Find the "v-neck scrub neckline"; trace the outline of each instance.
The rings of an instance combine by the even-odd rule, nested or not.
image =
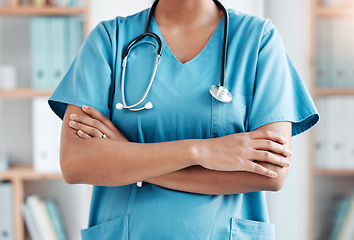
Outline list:
[[[219,44],[220,36],[223,37],[223,33],[224,27],[223,29],[224,21],[224,16],[222,16],[216,27],[205,45],[202,49],[198,54],[188,61],[184,63],[179,60],[174,54],[171,50],[163,36],[162,32],[161,31],[155,18],[153,17],[152,16],[151,25],[151,31],[157,34],[160,38],[162,42],[163,49],[163,53],[167,55],[168,55],[168,57],[175,60],[178,64],[185,65],[199,64],[199,58],[202,58],[206,56],[204,55],[208,55],[207,51],[221,51],[222,49]],[[198,62],[196,63],[193,62]],[[200,62],[203,63],[205,62]]]
[[[220,74],[222,53],[223,29],[224,18],[222,17],[206,45],[204,47],[199,53],[199,54],[189,61],[185,63],[181,63],[174,55],[167,44],[154,18],[152,18],[151,27],[151,31],[157,34],[161,39],[163,49],[154,84],[155,88],[151,91],[159,91],[159,87],[160,82],[164,82],[170,86],[176,93],[181,93],[197,91],[198,86],[205,88],[205,85],[210,85],[209,87],[216,84],[220,81]]]

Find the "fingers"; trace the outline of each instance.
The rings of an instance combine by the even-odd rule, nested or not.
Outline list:
[[[77,133],[78,136],[83,139],[91,139],[92,137],[86,133],[81,130],[78,130]]]
[[[110,131],[106,125],[104,124],[99,120],[90,117],[77,114],[71,114],[69,118],[73,121],[69,122],[70,126],[77,130],[81,130],[86,133],[93,137],[102,137],[103,133],[109,133]]]
[[[99,111],[94,108],[84,105],[83,107],[82,105],[82,110],[93,118],[101,122],[109,128],[111,129],[115,129],[115,127],[113,123],[103,114]]]
[[[273,153],[268,151],[264,151],[256,150],[253,152],[253,156],[254,160],[259,161],[268,162],[281,167],[288,167],[290,166],[290,162],[289,158],[285,158],[282,156],[278,154]]]
[[[84,138],[87,138],[86,134],[87,135],[89,135],[91,137],[96,137],[101,138],[103,134],[101,131],[94,127],[88,126],[90,125],[85,124],[75,121],[70,121],[68,125],[74,129],[78,130],[78,132],[77,132],[79,136],[84,136]],[[84,132],[79,135],[79,131]]]
[[[273,142],[275,141],[260,139],[262,140],[253,140],[251,144],[254,149],[266,151],[274,153],[276,153],[285,157],[290,157],[292,156],[292,152],[286,148],[286,146],[277,142]]]
[[[287,143],[287,139],[280,134],[279,133],[267,130],[256,130],[258,131],[249,132],[249,137],[254,140],[259,139],[265,139],[280,143],[281,144],[283,144]]]
[[[248,162],[247,169],[244,170],[250,172],[251,172],[262,175],[268,177],[275,178],[277,177],[277,173],[257,163],[253,162]]]

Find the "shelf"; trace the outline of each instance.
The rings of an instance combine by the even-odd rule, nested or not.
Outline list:
[[[6,180],[10,181],[21,180],[40,180],[57,179],[61,179],[63,174],[59,173],[38,173],[33,170],[32,166],[17,166],[3,172],[0,172],[0,180]]]
[[[354,6],[348,6],[346,7],[317,7],[315,14],[319,17],[326,17],[330,18],[335,17],[354,17]]]
[[[313,91],[314,95],[319,96],[323,96],[340,95],[353,95],[354,97],[354,89],[342,89],[318,88],[316,90],[316,87]]]
[[[71,15],[79,15],[84,14],[88,11],[87,10],[86,8],[79,7],[81,8],[75,7],[40,7],[26,6],[22,6],[20,7],[0,7],[0,15],[4,15],[23,16],[57,16],[62,15],[60,16]]]
[[[345,176],[354,177],[354,169],[345,170],[323,169],[316,168],[314,169],[313,170],[313,174],[316,176]]]
[[[12,90],[6,91],[8,90],[0,90],[0,98],[20,98],[27,99],[25,98],[44,97],[49,97],[52,93],[52,91],[41,91],[35,90],[28,88],[19,88],[21,89]]]

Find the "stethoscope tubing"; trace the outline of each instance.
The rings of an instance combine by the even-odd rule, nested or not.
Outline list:
[[[126,58],[131,50],[137,42],[146,37],[153,37],[157,42],[157,53],[160,57],[162,53],[162,42],[159,36],[156,34],[152,32],[144,32],[144,33],[138,36],[131,41],[127,46],[123,55],[123,59]]]
[[[144,109],[148,109],[152,108],[152,103],[148,102],[144,107],[139,108],[135,108],[143,102],[146,98],[150,90],[153,83],[160,60],[162,52],[162,42],[160,38],[156,33],[150,32],[150,28],[152,17],[154,13],[159,0],[155,0],[152,6],[149,11],[148,17],[144,33],[140,35],[135,38],[129,43],[125,49],[123,56],[122,69],[121,87],[122,99],[122,103],[118,103],[116,106],[117,109],[126,109],[132,111],[139,111]],[[136,103],[132,105],[128,106],[125,99],[125,76],[128,56],[130,51],[134,48],[139,41],[146,37],[150,37],[154,38],[157,42],[157,55],[153,73],[150,80],[147,88],[142,98]],[[220,86],[215,85],[210,88],[210,92],[214,98],[222,102],[230,102],[232,99],[232,94],[226,89],[225,84],[225,75],[226,67],[228,30],[229,22],[229,16],[227,11],[223,5],[217,0],[213,0],[213,1],[223,13],[224,17],[224,35],[222,49],[221,73],[220,78]],[[111,97],[115,94],[110,93]],[[112,85],[112,90],[114,87]]]
[[[217,0],[213,0],[214,2],[218,7],[218,8],[222,10],[224,17],[224,34],[222,50],[222,54],[221,73],[220,86],[225,87],[225,80],[226,64],[227,54],[226,56],[227,50],[227,44],[229,28],[229,15],[227,11],[223,5],[218,1]]]
[[[125,99],[125,72],[127,63],[127,59],[128,55],[124,57],[122,65],[123,69],[122,71],[121,86],[121,90],[123,105],[119,107],[133,111],[139,111],[147,108],[145,106],[141,108],[135,109],[134,108],[141,104],[146,98],[150,90],[153,83],[153,81],[155,77],[157,69],[160,59],[161,54],[157,54],[156,60],[154,68],[153,73],[150,79],[149,84],[142,98],[136,103],[132,105],[128,106],[127,105]]]

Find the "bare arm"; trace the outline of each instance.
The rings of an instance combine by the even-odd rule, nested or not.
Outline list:
[[[72,113],[86,115],[81,108],[72,105],[68,105],[63,121],[61,139],[60,162],[61,167],[64,178],[68,183],[85,183],[97,185],[114,186],[130,184],[141,180],[155,177],[179,170],[193,165],[191,144],[187,141],[183,141],[158,144],[141,144],[122,141],[116,141],[109,139],[98,138],[82,139],[76,134],[76,130],[72,129],[69,125],[70,119],[69,117]],[[165,163],[165,159],[170,159],[169,164]]]
[[[241,171],[254,172],[269,177],[273,176],[273,172],[257,163],[252,161],[255,160],[272,163],[271,168],[275,165],[285,166],[287,162],[284,156],[289,154],[284,145],[284,139],[280,134],[269,131],[260,131],[249,133],[231,135],[217,139],[203,140],[190,140],[151,144],[144,144],[130,143],[125,139],[108,119],[102,119],[103,115],[95,116],[92,112],[92,107],[88,111],[92,117],[84,117],[84,113],[80,108],[68,105],[63,124],[61,164],[64,176],[71,183],[88,183],[112,186],[123,185],[146,179],[152,179],[156,184],[174,189],[188,191],[188,189],[178,189],[173,187],[176,183],[170,179],[174,176],[177,181],[181,176],[174,174],[185,173],[192,169],[207,169],[221,171]],[[115,140],[101,138],[103,132],[110,137],[115,136]],[[94,136],[85,138],[81,130]],[[107,123],[98,125],[97,118]],[[205,168],[192,167],[198,164]],[[159,179],[155,177],[164,176],[168,177]],[[186,185],[191,189],[193,185]],[[208,175],[201,174],[207,178]],[[157,180],[162,183],[155,182]]]
[[[279,175],[275,178],[271,178],[250,172],[235,172],[215,171],[196,166],[191,167],[169,174],[146,180],[147,182],[164,187],[176,190],[204,194],[218,195],[244,193],[258,191],[277,191],[281,189],[286,179],[288,171],[288,167],[282,167],[272,164],[263,162],[262,165],[275,171]],[[287,149],[291,149],[291,123],[287,122],[279,122],[266,125],[256,130],[269,130],[278,132],[288,139],[287,143],[285,145]]]

